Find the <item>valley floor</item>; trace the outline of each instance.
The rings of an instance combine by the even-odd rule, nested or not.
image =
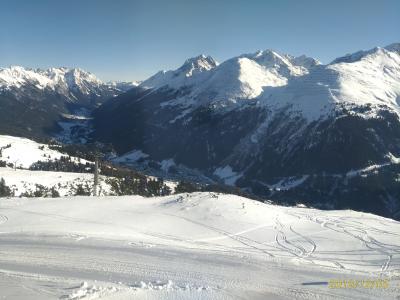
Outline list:
[[[389,219],[352,211],[325,211],[303,208],[274,206],[236,196],[210,193],[193,193],[154,198],[145,198],[137,196],[115,197],[69,197],[53,199],[37,198],[0,199],[0,299],[252,299],[346,299],[350,298],[368,299],[372,298],[393,299],[400,294],[400,223]],[[329,288],[329,282],[339,280],[370,280],[389,279],[388,288]]]

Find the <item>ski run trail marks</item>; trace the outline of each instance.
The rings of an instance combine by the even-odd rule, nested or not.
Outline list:
[[[350,299],[395,299],[400,293],[400,223],[370,214],[351,211],[322,211],[314,209],[270,205],[237,196],[212,193],[195,193],[153,198],[145,198],[138,196],[110,197],[69,197],[52,199],[44,198],[22,198],[0,199],[0,299]],[[328,281],[337,280],[390,279],[390,286],[385,289],[329,289]]]

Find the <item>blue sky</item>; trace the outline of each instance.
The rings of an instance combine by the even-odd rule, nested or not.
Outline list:
[[[79,67],[91,71],[104,80],[137,80],[146,78],[159,70],[175,68],[182,64],[185,59],[202,53],[211,55],[219,61],[241,54],[268,48],[295,55],[304,54],[315,57],[326,63],[338,56],[364,49],[400,42],[400,1],[336,0],[327,1],[295,0],[290,1],[244,0],[169,0],[146,0],[140,1],[104,0],[0,0],[0,66],[19,65],[30,67],[68,66]]]

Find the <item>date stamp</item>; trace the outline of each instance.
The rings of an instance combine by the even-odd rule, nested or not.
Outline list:
[[[335,289],[388,289],[390,286],[390,280],[388,279],[331,279],[328,283],[328,288]]]

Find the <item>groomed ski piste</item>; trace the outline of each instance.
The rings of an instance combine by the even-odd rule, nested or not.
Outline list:
[[[400,292],[400,223],[370,214],[351,211],[323,211],[302,207],[283,207],[231,195],[211,193],[191,193],[163,197],[145,198],[139,196],[105,197],[19,198],[0,198],[0,299],[373,299],[394,299]],[[329,288],[331,280],[386,280],[390,284],[385,288]]]

